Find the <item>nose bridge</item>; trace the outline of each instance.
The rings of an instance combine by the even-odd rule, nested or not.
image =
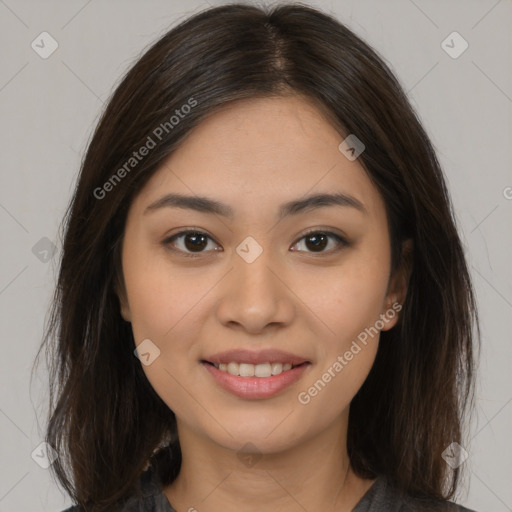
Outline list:
[[[277,300],[276,294],[280,293],[275,273],[271,271],[276,262],[272,258],[271,250],[267,247],[265,249],[250,236],[248,239],[243,241],[237,248],[234,257],[234,269],[235,289],[240,300],[257,303],[261,299],[270,302]]]
[[[236,249],[236,253],[233,253],[233,270],[228,274],[229,284],[223,291],[218,312],[222,322],[235,322],[244,325],[247,330],[256,330],[264,328],[268,323],[280,323],[289,321],[293,310],[292,304],[286,287],[279,278],[278,262],[273,261],[273,255],[271,250],[264,248],[251,237],[247,237]]]
[[[254,259],[249,261],[240,256],[235,257],[234,266],[235,276],[241,286],[243,286],[249,292],[257,294],[273,294],[275,286],[275,272],[270,271],[275,264],[272,260],[270,251],[264,251]]]

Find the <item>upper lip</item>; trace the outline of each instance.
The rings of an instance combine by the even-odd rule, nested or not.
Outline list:
[[[221,352],[205,358],[204,361],[216,364],[235,362],[238,363],[246,363],[254,365],[264,363],[289,363],[295,366],[309,361],[305,358],[281,350],[271,349],[264,349],[256,352],[242,349],[234,350]]]

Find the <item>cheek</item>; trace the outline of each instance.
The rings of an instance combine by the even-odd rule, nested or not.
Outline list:
[[[308,413],[320,417],[327,424],[334,419],[337,414],[348,406],[366,379],[373,365],[377,353],[380,334],[376,324],[380,317],[387,284],[387,278],[381,263],[374,265],[354,265],[348,272],[348,266],[342,271],[330,274],[328,278],[317,280],[314,288],[318,292],[310,296],[311,300],[308,305],[321,320],[318,334],[317,347],[318,365],[305,387],[301,389],[302,395],[298,397],[299,402],[307,407]]]
[[[168,407],[176,413],[184,414],[190,407],[190,396],[186,393],[188,374],[194,369],[192,362],[198,360],[197,347],[190,341],[197,337],[194,331],[201,324],[197,321],[198,305],[206,290],[210,288],[207,277],[203,280],[190,280],[187,275],[175,270],[171,271],[170,267],[154,260],[151,265],[146,258],[146,264],[137,265],[135,260],[127,261],[125,272],[125,280],[130,308],[132,329],[136,344],[146,343],[151,354],[151,364],[144,364],[141,357],[141,366],[149,382]],[[149,345],[144,340],[152,341]]]
[[[299,392],[297,399],[300,407],[318,422],[328,426],[342,411],[347,411],[352,400],[362,386],[368,375],[374,362],[377,349],[377,343],[365,347],[361,346],[355,354],[349,351],[352,355],[350,360],[347,359],[344,351],[326,360]]]
[[[164,262],[153,260],[152,264],[138,265],[136,261],[128,262],[125,271],[125,279],[130,308],[132,328],[137,342],[141,339],[152,338],[163,340],[184,324],[200,301],[206,290],[210,288],[208,276],[201,279],[172,268]]]
[[[355,255],[337,268],[332,268],[322,273],[317,273],[309,279],[303,272],[301,281],[297,283],[299,297],[307,297],[306,304],[319,320],[320,333],[326,333],[333,342],[327,347],[341,350],[348,343],[366,329],[374,326],[381,313],[386,294],[388,280],[387,267],[382,262],[371,256]]]

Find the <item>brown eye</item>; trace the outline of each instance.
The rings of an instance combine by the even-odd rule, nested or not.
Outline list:
[[[194,257],[194,253],[199,255],[205,252],[209,252],[209,250],[205,250],[208,246],[209,241],[213,241],[209,235],[199,231],[184,231],[172,236],[164,241],[163,244],[171,250],[177,252],[181,252],[185,256],[189,256]],[[214,243],[214,247],[217,247]],[[214,248],[213,250],[219,250]]]
[[[306,242],[306,246],[310,249],[314,251],[322,251],[328,244],[328,237],[322,233],[317,234],[309,235],[305,238]]]
[[[209,235],[200,231],[191,230],[178,233],[163,241],[163,245],[170,250],[186,257],[198,257],[209,252],[222,250]],[[339,251],[344,247],[349,245],[344,238],[337,234],[329,231],[320,231],[311,231],[302,237],[294,246],[304,243],[307,250],[300,249],[299,252],[304,252],[324,254],[328,254]],[[212,242],[213,246],[208,249],[208,244]],[[334,244],[329,243],[334,240]]]
[[[328,253],[335,252],[348,245],[348,243],[340,236],[335,233],[327,231],[311,231],[300,239],[294,246],[298,246],[304,239],[304,244],[307,250],[306,252],[321,253]],[[329,244],[329,240],[335,240],[334,248],[328,250],[324,250]]]
[[[200,233],[191,233],[185,235],[184,242],[185,246],[188,250],[195,251],[200,251],[204,249],[207,245],[207,239],[208,237]]]

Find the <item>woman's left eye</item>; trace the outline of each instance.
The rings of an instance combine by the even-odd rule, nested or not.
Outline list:
[[[190,230],[181,232],[165,240],[163,244],[174,252],[179,252],[188,257],[198,257],[203,253],[211,251],[205,250],[208,246],[208,240],[214,242],[210,236],[203,232]],[[345,239],[336,233],[328,231],[316,230],[303,235],[292,247],[298,246],[302,243],[314,253],[330,253],[335,252],[348,245]],[[334,249],[331,247],[328,251],[324,250],[329,244],[329,240],[336,241]],[[213,251],[222,251],[215,242]],[[182,247],[175,247],[180,245]],[[181,243],[175,243],[181,241]]]
[[[337,234],[329,231],[318,231],[310,231],[299,240],[294,246],[299,245],[303,239],[307,248],[313,248],[313,252],[330,253],[336,252],[349,244],[347,242],[344,238]],[[336,243],[334,249],[330,248],[327,252],[323,250],[328,244],[329,239],[334,240]]]

